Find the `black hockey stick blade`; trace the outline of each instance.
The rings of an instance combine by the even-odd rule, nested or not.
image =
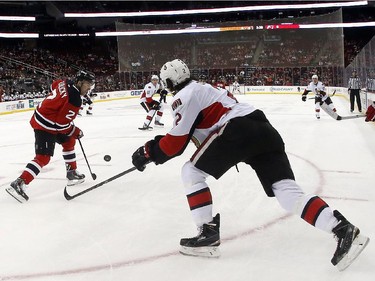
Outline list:
[[[358,118],[366,117],[366,115],[362,115],[364,114],[360,115],[356,115],[346,116],[341,116],[341,120],[355,119]]]
[[[136,167],[133,167],[129,169],[118,174],[99,183],[76,194],[72,195],[69,195],[67,191],[67,186],[65,186],[64,192],[64,196],[66,200],[71,200],[86,193],[112,181],[118,178],[135,170],[136,170]]]

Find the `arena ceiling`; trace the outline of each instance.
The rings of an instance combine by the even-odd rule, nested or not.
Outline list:
[[[322,1],[0,1],[0,16],[8,15],[17,16],[31,16],[36,17],[36,21],[32,23],[28,22],[10,22],[0,21],[0,32],[12,31],[31,32],[87,32],[105,30],[115,30],[115,21],[138,24],[169,24],[184,23],[215,22],[247,20],[262,19],[262,20],[282,18],[292,18],[330,12],[338,9],[336,8],[289,10],[263,11],[245,11],[226,13],[173,16],[110,18],[91,19],[79,18],[68,18],[64,17],[64,13],[93,12],[127,12],[152,11],[202,9],[231,7],[282,4],[302,4],[325,3],[328,1],[327,0]],[[360,21],[374,21],[375,13],[375,1],[368,1],[368,5],[364,7],[352,8],[343,8],[343,22]],[[344,0],[330,2],[346,2]]]

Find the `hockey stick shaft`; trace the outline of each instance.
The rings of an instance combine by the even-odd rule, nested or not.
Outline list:
[[[336,91],[335,89],[334,92],[328,97],[331,97],[335,95]],[[315,99],[315,97],[311,97],[308,99]]]
[[[366,117],[366,115],[353,115],[351,116],[341,116],[341,120],[354,119],[359,118]]]
[[[147,126],[147,128],[149,128],[152,121],[157,112],[158,110],[159,112],[160,107],[157,111],[156,108]],[[160,105],[163,99],[163,96],[160,95],[159,103]]]
[[[80,139],[78,139],[78,141],[79,143],[83,154],[89,170],[91,175],[94,181],[95,179],[96,181],[96,177],[97,178],[95,173],[93,173],[90,166],[87,158],[82,144]]]
[[[64,196],[66,199],[67,200],[71,200],[86,193],[90,191],[98,188],[105,184],[106,184],[118,178],[135,170],[136,170],[136,167],[133,167],[129,169],[118,174],[99,183],[76,194],[72,195],[69,195],[67,191],[67,186],[65,187],[64,192]]]

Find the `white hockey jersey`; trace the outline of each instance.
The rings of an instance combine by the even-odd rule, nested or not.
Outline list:
[[[232,88],[233,86],[233,91],[235,91],[239,90],[240,86],[240,85],[236,80],[234,83],[233,81]]]
[[[149,103],[152,102],[152,98],[155,93],[159,90],[160,85],[158,82],[155,87],[154,84],[151,82],[150,82],[146,84],[140,98],[141,100],[141,102],[145,102]]]
[[[173,127],[170,132],[159,141],[160,148],[167,156],[172,157],[180,155],[184,150],[191,138],[198,148],[207,138],[210,134],[220,128],[232,118],[248,115],[254,111],[255,107],[246,103],[238,103],[231,93],[224,89],[219,89],[215,88],[209,84],[202,85],[196,81],[192,81],[175,95],[171,103],[172,114],[174,119],[173,123]]]
[[[310,82],[306,89],[307,91],[311,91],[314,94],[321,97],[322,96],[323,96],[326,94],[322,95],[321,92],[326,92],[325,85],[320,81],[319,80],[317,84],[313,83],[315,82]]]

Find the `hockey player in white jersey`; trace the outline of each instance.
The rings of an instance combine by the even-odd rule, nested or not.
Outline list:
[[[140,103],[142,107],[146,110],[147,114],[146,118],[142,127],[138,128],[141,130],[153,129],[150,125],[154,116],[156,115],[154,124],[157,126],[164,126],[164,124],[160,122],[160,120],[163,114],[164,107],[162,101],[157,101],[153,99],[154,94],[162,92],[161,86],[159,83],[159,79],[157,75],[152,75],[151,80],[148,84],[146,84],[140,98]]]
[[[242,94],[240,90],[240,85],[237,79],[236,78],[232,85],[232,93],[235,94]]]
[[[340,270],[346,268],[368,243],[369,239],[359,234],[359,229],[348,221],[345,217],[336,210],[332,210],[324,200],[317,195],[305,194],[295,181],[294,175],[284,148],[284,144],[282,138],[267,119],[262,111],[247,103],[239,103],[227,90],[215,88],[208,84],[203,85],[191,79],[189,69],[183,61],[177,59],[166,63],[161,67],[160,77],[166,84],[168,89],[175,93],[171,106],[174,119],[172,129],[165,135],[159,135],[136,150],[132,156],[132,162],[138,170],[144,171],[148,163],[161,164],[183,153],[190,140],[196,145],[197,149],[190,160],[186,162],[182,169],[182,180],[185,186],[185,192],[193,219],[199,230],[196,237],[180,239],[180,252],[187,255],[214,257],[219,256],[220,234],[220,214],[213,216],[213,204],[212,195],[206,180],[210,175],[218,179],[230,168],[241,162],[248,164],[255,170],[266,194],[270,197],[276,197],[282,207],[287,211],[293,213],[312,225],[330,234],[334,234],[338,240],[337,248],[331,261],[333,265],[337,265]]]
[[[335,119],[339,120],[341,119],[337,119],[338,115],[336,113],[336,109],[331,99],[328,95],[326,91],[325,86],[322,82],[318,80],[318,77],[315,73],[312,77],[312,82],[309,83],[309,84],[302,95],[302,101],[306,102],[307,95],[310,91],[311,92],[316,95],[315,96],[315,106],[316,118],[320,120],[320,110],[321,108]]]

